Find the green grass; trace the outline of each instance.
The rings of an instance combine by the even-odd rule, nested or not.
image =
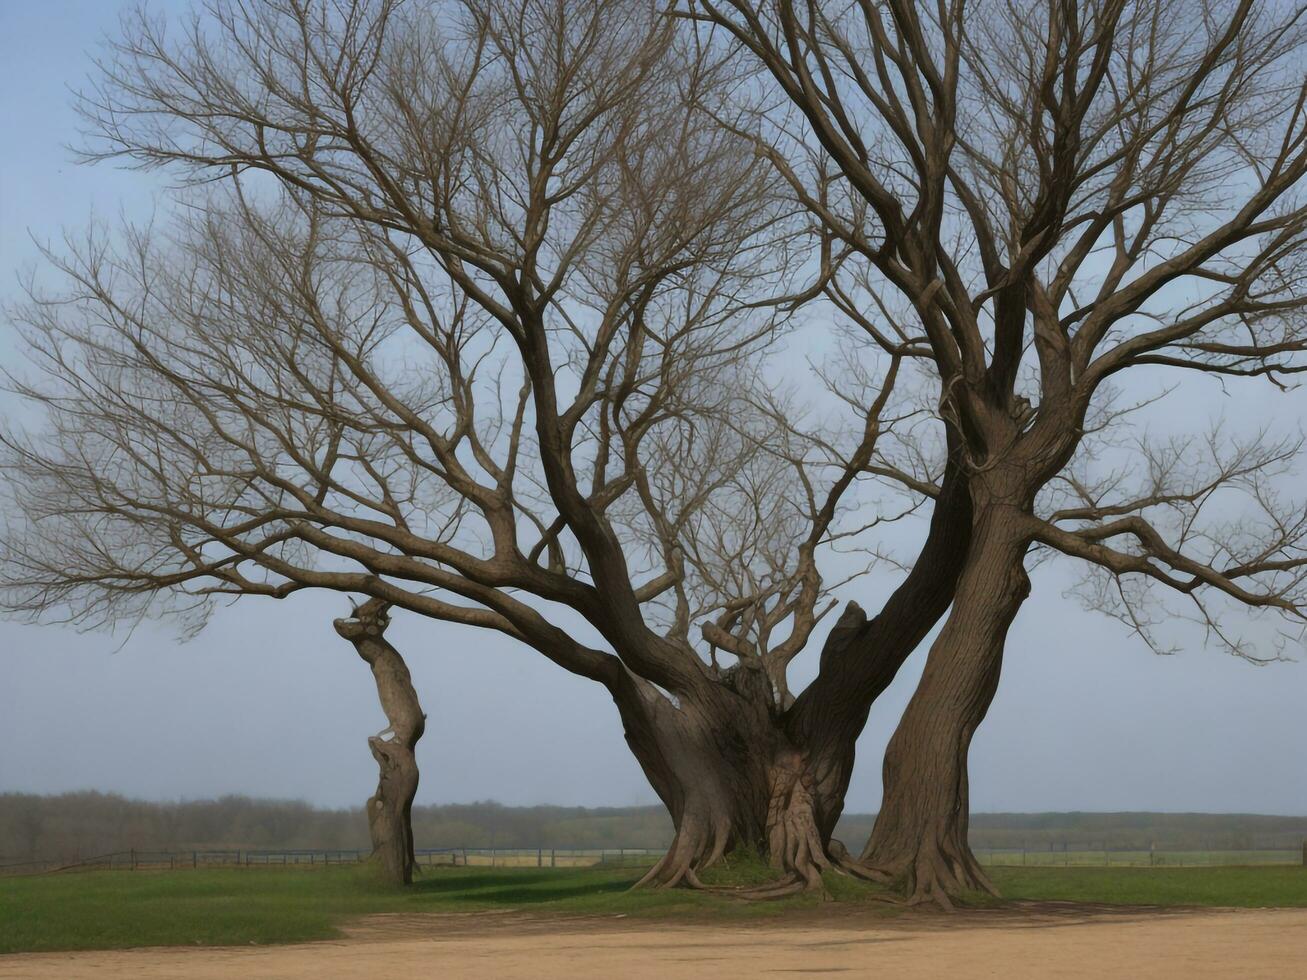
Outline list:
[[[640,869],[439,868],[425,873],[410,889],[396,890],[380,883],[365,869],[211,869],[147,872],[101,872],[0,879],[0,952],[110,948],[156,945],[234,945],[293,942],[336,937],[341,921],[371,913],[464,911],[517,909],[569,915],[698,916],[707,913],[729,918],[781,915],[794,908],[816,906],[816,897],[803,895],[777,902],[749,903],[687,890],[629,892]],[[767,868],[759,863],[736,859],[705,875],[711,884],[747,884],[770,880]],[[847,886],[834,885],[851,900]]]
[[[1045,900],[1128,905],[1248,907],[1307,907],[1307,868],[1291,866],[1269,867],[1095,868],[992,868],[989,873],[1007,900]]]
[[[1297,863],[1300,852],[1296,849],[1262,850],[1197,850],[1185,851],[1113,850],[1106,852],[1101,850],[1049,851],[1034,849],[1024,852],[1016,850],[994,850],[975,848],[977,856],[986,867],[1161,867],[1283,865]]]
[[[309,870],[208,870],[161,872],[108,872],[0,879],[0,952],[83,949],[157,945],[234,945],[294,942],[337,937],[341,922],[370,913],[515,910],[564,915],[661,916],[691,920],[775,917],[818,906],[814,896],[797,896],[778,902],[744,902],[719,895],[681,890],[628,892],[639,872],[631,869],[439,869],[428,873],[412,888],[400,891],[383,886],[361,868]],[[994,868],[994,877],[1007,898],[1140,905],[1307,906],[1307,868]],[[839,876],[829,876],[828,887],[839,903],[866,905],[866,915],[895,915],[895,910],[876,900],[884,893]],[[715,884],[749,884],[768,880],[770,872],[759,863],[736,859],[706,875]]]

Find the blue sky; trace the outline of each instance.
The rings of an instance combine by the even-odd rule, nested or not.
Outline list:
[[[301,596],[282,604],[247,599],[219,612],[198,639],[180,645],[166,626],[147,624],[130,637],[75,633],[58,627],[0,623],[0,789],[46,792],[92,787],[152,798],[193,798],[233,792],[307,799],[333,805],[362,804],[376,780],[365,737],[384,726],[366,668],[329,627],[348,608],[341,596]],[[975,810],[1142,809],[1307,813],[1303,707],[1307,700],[1307,662],[1255,667],[1203,648],[1159,659],[1109,621],[1062,597],[1070,581],[1064,568],[1038,568],[1032,595],[1013,630],[999,696],[972,749],[972,799]],[[393,636],[408,656],[430,721],[419,753],[423,771],[419,803],[475,800],[626,805],[655,800],[622,740],[616,713],[603,691],[502,638],[400,615]],[[74,164],[66,144],[78,140],[70,90],[84,83],[98,39],[117,24],[115,0],[3,0],[0,17],[0,297],[14,298],[19,272],[38,260],[29,236],[50,240],[90,219],[149,216],[163,190],[158,176]],[[872,713],[848,800],[851,811],[877,807],[882,749],[922,667],[923,647]],[[1250,417],[1287,408],[1259,389],[1238,396],[1239,413]],[[0,360],[16,356],[12,328],[0,316]],[[868,609],[889,582],[876,580],[857,596]]]

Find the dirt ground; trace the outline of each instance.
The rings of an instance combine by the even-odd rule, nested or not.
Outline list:
[[[1237,978],[1242,979],[1307,977],[1307,910],[1112,910],[1042,904],[987,912],[911,915],[888,921],[854,914],[799,922],[695,925],[637,922],[615,918],[557,919],[506,913],[471,915],[373,916],[356,923],[343,940],[288,946],[252,948],[169,948],[81,953],[0,956],[0,978],[122,978],[266,978],[272,980],[430,976],[445,978],[751,978],[800,974],[882,975],[901,980],[942,977],[1026,980],[1061,978]]]

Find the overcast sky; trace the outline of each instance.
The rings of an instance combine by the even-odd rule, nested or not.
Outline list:
[[[166,625],[146,625],[127,638],[0,622],[0,791],[52,792],[90,788],[155,799],[197,798],[229,793],[298,798],[329,805],[360,805],[376,781],[365,737],[385,726],[366,667],[329,626],[349,609],[344,596],[302,595],[281,604],[250,598],[219,612],[198,639],[180,645]],[[971,752],[972,800],[974,810],[1194,810],[1307,814],[1304,708],[1307,704],[1307,658],[1258,668],[1202,647],[1158,658],[1112,622],[1062,596],[1071,579],[1065,567],[1037,568],[1032,592],[1011,633],[1000,692]],[[422,773],[419,804],[495,798],[506,803],[625,805],[657,801],[624,744],[615,710],[600,686],[566,673],[508,639],[400,614],[390,635],[408,657],[429,721],[419,752]],[[37,260],[30,235],[47,239],[96,217],[148,216],[160,192],[159,178],[73,163],[65,145],[77,139],[70,89],[83,83],[100,36],[117,24],[114,0],[0,1],[0,297],[13,298],[19,271]],[[924,647],[873,709],[848,798],[850,811],[874,810],[880,801],[880,755],[923,665]],[[1228,397],[1241,416],[1301,414],[1305,401],[1246,387]],[[863,582],[846,593],[874,609],[893,579]],[[1227,408],[1219,391],[1207,402],[1173,408],[1196,417]],[[15,358],[13,329],[0,317],[0,361]],[[816,664],[799,661],[795,681],[805,681]]]

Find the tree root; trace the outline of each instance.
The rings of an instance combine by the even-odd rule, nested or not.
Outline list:
[[[831,898],[822,876],[827,872],[846,873],[852,864],[842,844],[834,840],[828,847],[818,827],[809,767],[801,752],[787,747],[776,754],[768,773],[768,810],[764,824],[765,841],[758,841],[758,832],[738,831],[728,817],[733,799],[700,791],[681,815],[674,838],[668,852],[633,885],[635,889],[686,887],[751,901],[773,900],[801,893],[812,893],[827,901]],[[763,845],[776,879],[759,884],[732,886],[704,884],[699,875],[720,860],[730,844]]]
[[[772,852],[773,865],[780,864],[778,878],[761,884],[734,886],[705,884],[698,873],[719,861],[724,852],[720,838],[709,847],[701,836],[680,832],[668,853],[632,887],[637,888],[689,888],[747,901],[771,901],[806,893],[817,894],[822,901],[832,900],[822,876],[829,871],[896,890],[900,894],[877,897],[878,901],[905,908],[932,905],[944,911],[954,911],[956,897],[967,891],[980,891],[998,897],[998,890],[968,850],[950,854],[941,849],[920,849],[913,859],[882,866],[853,858],[839,840],[833,840],[825,848],[805,831],[801,835],[773,837],[773,844],[782,848]]]
[[[811,861],[805,854],[802,867],[792,867],[775,880],[757,885],[712,885],[704,883],[698,873],[719,862],[724,853],[724,847],[702,848],[689,843],[689,836],[683,832],[678,834],[667,854],[634,885],[633,889],[649,888],[660,889],[681,887],[704,891],[749,901],[773,900],[805,892],[817,892],[824,901],[830,898],[822,879],[823,870],[838,870],[822,850],[818,849]],[[695,852],[701,852],[706,856],[695,859]],[[790,851],[791,855],[798,857],[798,852]]]
[[[805,892],[818,893],[823,901],[831,899],[822,878],[823,872],[837,868],[828,855],[817,826],[814,804],[805,761],[801,753],[789,750],[778,754],[771,771],[771,789],[767,819],[768,851],[771,865],[781,876],[776,880],[763,885],[737,890],[737,896],[753,900],[774,899]]]
[[[845,872],[860,878],[902,890],[904,896],[894,902],[907,907],[934,905],[944,911],[954,911],[955,899],[965,891],[981,891],[998,898],[999,891],[968,849],[921,848],[912,859],[884,866],[853,859],[846,854],[840,865]]]
[[[707,822],[688,816],[679,828],[667,853],[632,886],[633,890],[646,888],[663,889],[681,886],[702,890],[710,890],[698,877],[699,872],[715,864],[722,858],[730,841],[730,826],[722,822],[709,826]]]
[[[748,886],[722,890],[733,897],[748,901],[769,901],[807,892],[818,892],[822,901],[830,900],[830,896],[820,878],[820,874],[816,874],[815,885],[812,877],[794,872],[770,882],[756,886]]]

